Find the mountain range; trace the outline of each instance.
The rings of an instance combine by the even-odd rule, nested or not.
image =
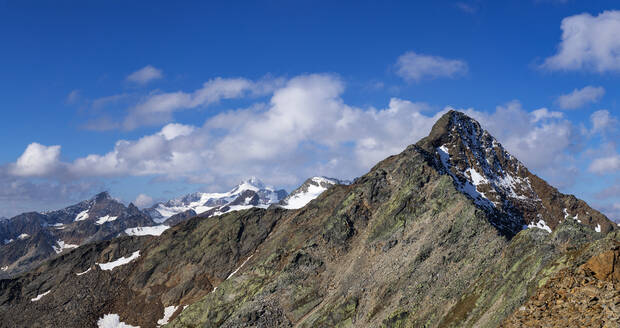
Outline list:
[[[290,208],[286,200],[293,199],[295,206],[302,207],[332,185],[346,182],[324,177],[312,177],[289,195],[284,189],[276,190],[267,186],[258,178],[252,177],[240,183],[227,193],[211,193],[197,192],[164,202],[158,203],[141,211],[131,203],[127,207],[106,192],[100,193],[90,199],[57,211],[24,213],[0,222],[0,277],[8,277],[33,268],[50,258],[84,244],[113,238],[125,235],[159,235],[168,228],[194,216],[207,217],[254,207],[265,208],[274,205]]]
[[[326,178],[313,177],[289,195],[251,179],[225,194],[196,193],[139,211],[134,205],[124,206],[105,193],[57,212],[28,213],[0,222],[0,238],[13,239],[0,248],[7,278],[0,280],[0,327],[309,327],[619,327],[620,321],[620,235],[616,224],[575,196],[563,194],[527,169],[474,119],[452,110],[439,119],[427,137],[375,165],[369,172],[349,183]],[[137,226],[155,233],[134,233]]]

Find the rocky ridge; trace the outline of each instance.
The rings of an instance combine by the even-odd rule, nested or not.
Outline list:
[[[549,230],[527,227],[531,222],[516,197],[505,196],[508,202],[489,206],[467,191],[466,182],[473,186],[472,167],[482,176],[480,158],[471,149],[482,140],[463,141],[460,127],[476,127],[477,122],[457,112],[449,112],[435,125],[429,137],[382,161],[350,185],[334,185],[300,209],[288,210],[275,206],[231,212],[205,219],[197,217],[181,222],[158,236],[128,237],[88,244],[66,253],[19,277],[0,280],[0,312],[5,326],[44,326],[95,327],[98,321],[111,315],[128,324],[154,328],[169,312],[167,327],[472,327],[497,327],[515,312],[557,273],[607,251],[620,237],[605,217],[574,197],[560,194],[551,187],[518,169],[503,166],[492,171],[498,174],[508,171],[526,181],[547,211],[544,218]],[[483,190],[480,183],[475,192],[484,192],[490,202],[505,189]],[[571,215],[570,201],[575,203],[577,218],[566,217],[563,208]],[[596,225],[582,219],[582,212],[589,212]],[[110,270],[103,269],[108,263],[125,263]],[[537,198],[531,198],[526,204],[537,204]],[[487,181],[493,181],[491,174],[484,172]],[[473,135],[483,139],[484,131]],[[551,206],[545,202],[564,201]]]

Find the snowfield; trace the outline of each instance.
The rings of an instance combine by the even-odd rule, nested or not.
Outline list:
[[[170,228],[169,226],[165,225],[156,225],[158,226],[140,227],[129,228],[124,231],[128,236],[144,236],[148,235],[155,236],[159,236],[166,230]]]
[[[127,264],[136,259],[140,256],[140,251],[135,251],[133,254],[128,257],[123,257],[111,262],[105,263],[95,263],[103,270],[112,270],[117,267],[120,266]]]
[[[114,221],[119,217],[117,216],[113,216],[108,215],[101,217],[97,219],[96,223],[97,225],[101,225],[107,222],[111,222]]]
[[[337,183],[332,180],[326,178],[320,177],[313,177],[312,181],[318,185],[310,184],[309,183],[307,191],[296,194],[286,200],[287,204],[281,207],[288,209],[298,209],[303,207],[316,198],[328,188],[326,187],[322,187],[321,184],[325,183],[333,185]]]

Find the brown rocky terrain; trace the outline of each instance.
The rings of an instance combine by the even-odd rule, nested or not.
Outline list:
[[[501,327],[620,327],[620,242],[616,240],[611,248],[591,257],[587,262],[580,266],[570,266],[559,271],[540,287],[530,299],[502,323]]]

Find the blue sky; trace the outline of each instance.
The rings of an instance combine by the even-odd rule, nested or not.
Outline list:
[[[140,205],[198,190],[226,190],[244,177],[257,175],[270,184],[291,190],[308,176],[321,175],[349,178],[365,173],[376,161],[397,152],[426,134],[436,118],[449,108],[464,110],[476,118],[529,168],[565,192],[578,195],[613,218],[620,219],[620,150],[618,146],[618,95],[620,70],[620,9],[614,1],[477,1],[401,1],[229,1],[225,3],[118,1],[0,2],[0,39],[3,43],[0,67],[3,117],[0,126],[3,149],[0,153],[0,183],[6,186],[0,193],[0,216],[11,216],[23,211],[58,208],[105,189],[128,203],[141,194]]]

